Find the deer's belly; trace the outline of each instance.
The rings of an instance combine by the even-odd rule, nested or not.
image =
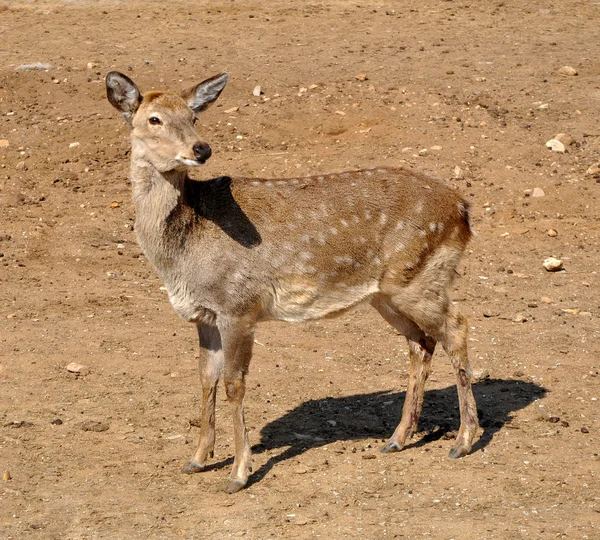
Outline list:
[[[378,281],[373,280],[355,284],[337,283],[324,289],[311,281],[299,281],[277,283],[274,287],[274,293],[268,304],[264,306],[259,315],[261,319],[280,320],[291,322],[299,322],[324,318],[337,315],[358,304],[368,300],[379,291]]]

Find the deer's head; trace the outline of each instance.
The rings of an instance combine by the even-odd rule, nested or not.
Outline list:
[[[209,107],[219,96],[227,82],[229,76],[225,73],[214,76],[179,94],[165,91],[153,91],[142,95],[134,82],[126,75],[113,71],[106,75],[107,97],[111,104],[122,113],[126,121],[132,129],[132,145],[135,156],[149,163],[161,172],[196,166],[204,163],[211,155],[210,146],[199,138],[195,128],[197,115]]]

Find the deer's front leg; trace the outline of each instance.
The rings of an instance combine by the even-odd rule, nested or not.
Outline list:
[[[233,466],[226,489],[227,493],[235,493],[246,485],[251,469],[251,451],[244,418],[243,403],[245,391],[245,379],[249,366],[254,338],[254,320],[238,320],[228,320],[219,324],[223,346],[224,358],[224,381],[227,398],[232,408],[235,449],[235,456]]]
[[[197,327],[199,336],[200,348],[200,359],[199,363],[202,394],[201,425],[199,443],[194,457],[183,467],[182,472],[189,474],[205,470],[207,459],[213,457],[215,437],[215,406],[217,385],[223,368],[223,351],[220,333],[216,326],[199,323]]]

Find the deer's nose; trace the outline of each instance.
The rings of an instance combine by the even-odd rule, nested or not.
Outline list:
[[[206,143],[198,143],[193,147],[194,157],[198,162],[203,163],[210,158],[212,152],[210,146]]]

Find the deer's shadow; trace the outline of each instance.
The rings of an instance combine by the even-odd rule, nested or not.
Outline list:
[[[405,392],[380,392],[306,401],[261,429],[261,441],[251,449],[256,454],[269,450],[284,448],[282,452],[272,457],[250,476],[249,485],[261,480],[277,463],[297,456],[312,448],[323,446],[338,441],[355,441],[363,439],[386,439],[392,434],[400,419]],[[545,396],[547,389],[536,384],[518,380],[488,379],[472,385],[478,408],[479,418],[483,433],[473,446],[472,453],[482,449],[490,443],[496,433],[512,419],[512,413]],[[418,432],[405,448],[413,448],[422,446],[449,435],[459,427],[458,399],[455,385],[445,388],[426,391]],[[231,458],[209,466],[210,469],[223,467],[232,462]]]

